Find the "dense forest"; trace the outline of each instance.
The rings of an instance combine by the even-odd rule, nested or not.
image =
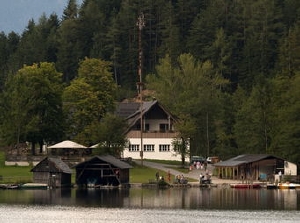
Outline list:
[[[99,130],[124,124],[108,113],[113,113],[115,102],[137,95],[138,67],[142,68],[144,88],[149,93],[143,98],[151,100],[154,96],[179,119],[176,127],[180,130],[182,139],[189,139],[191,154],[207,156],[218,155],[223,159],[244,153],[261,153],[274,154],[299,164],[300,159],[300,0],[294,0],[104,0],[84,0],[82,5],[77,5],[75,0],[69,0],[61,19],[55,13],[47,17],[43,13],[38,21],[30,20],[22,33],[0,33],[0,121],[0,138],[2,146],[13,145],[26,141],[42,144],[65,138],[75,139],[82,143],[91,144],[110,137]],[[143,28],[137,25],[138,18],[143,16]],[[112,137],[111,142],[118,140],[123,141]],[[107,129],[106,132],[115,132]]]

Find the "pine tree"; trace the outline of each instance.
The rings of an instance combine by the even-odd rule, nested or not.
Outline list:
[[[63,78],[64,82],[68,83],[75,78],[77,74],[78,64],[80,58],[80,54],[78,44],[78,24],[77,13],[78,9],[75,0],[70,0],[68,5],[63,13],[63,20],[57,32],[58,49],[57,56],[57,61],[56,65],[57,65],[59,71],[63,72]]]

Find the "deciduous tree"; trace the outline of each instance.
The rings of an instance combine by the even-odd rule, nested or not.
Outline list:
[[[116,157],[121,157],[123,151],[128,142],[124,133],[127,129],[127,124],[125,120],[112,114],[106,114],[101,120],[98,126],[95,126],[95,130],[96,132],[94,135],[93,141],[98,143],[98,150],[97,154],[99,155],[104,154],[108,154],[112,155]]]
[[[73,138],[78,141],[85,144],[90,144],[90,139],[93,135],[102,118],[106,113],[114,110],[114,104],[116,89],[116,85],[113,79],[113,75],[110,71],[110,63],[97,59],[86,59],[80,63],[78,77],[71,82],[70,86],[65,88],[63,96],[65,117],[66,117],[68,129],[67,134],[69,138]]]
[[[157,67],[157,75],[147,75],[147,87],[155,91],[155,96],[181,120],[182,125],[176,127],[181,130],[181,142],[190,141],[191,154],[199,154],[201,153],[209,156],[211,144],[215,139],[214,124],[218,111],[218,95],[223,86],[229,82],[227,81],[214,71],[212,65],[209,61],[202,63],[198,61],[190,54],[183,54],[178,57],[178,65],[172,65],[170,57],[166,56]]]
[[[56,71],[54,64],[43,62],[44,63],[35,64],[31,66],[25,66],[18,71],[16,75],[10,77],[6,85],[3,95],[3,110],[4,114],[2,118],[2,123],[1,127],[2,137],[8,145],[16,144],[27,141],[31,143],[32,147],[32,154],[35,155],[35,144],[39,142],[41,150],[44,143],[60,140],[62,138],[63,130],[62,108],[61,97],[62,91],[61,78],[61,74]]]

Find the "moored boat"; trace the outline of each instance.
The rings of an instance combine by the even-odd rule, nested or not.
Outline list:
[[[230,184],[231,189],[232,188],[243,189],[252,189],[252,188],[254,189],[261,188],[261,185],[257,183],[238,183],[236,184]]]
[[[48,184],[38,183],[26,183],[24,184],[23,184],[19,187],[22,189],[48,189]]]
[[[3,189],[18,189],[19,187],[19,185],[13,184],[0,184],[0,188]]]
[[[280,183],[278,184],[267,184],[266,188],[269,189],[300,189],[300,184],[290,183]]]
[[[300,189],[300,184],[288,183],[279,183],[278,186],[279,189]]]
[[[267,184],[266,187],[268,189],[278,189],[278,185],[274,184]]]

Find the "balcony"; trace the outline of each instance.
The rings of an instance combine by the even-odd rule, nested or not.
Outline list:
[[[177,133],[173,131],[167,131],[163,132],[157,131],[145,131],[142,136],[144,137],[142,138],[175,138],[177,135]],[[141,132],[138,130],[132,130],[128,132],[127,135],[128,138],[141,138]]]

